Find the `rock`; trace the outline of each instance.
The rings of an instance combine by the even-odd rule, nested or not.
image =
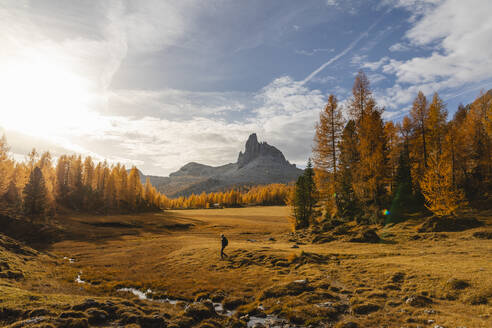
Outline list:
[[[414,295],[416,296],[411,296],[406,299],[405,303],[411,306],[416,307],[424,307],[428,305],[433,303],[431,299],[427,297],[420,295]]]
[[[295,166],[287,161],[281,151],[265,142],[259,143],[256,134],[251,134],[246,143],[244,152],[240,152],[236,162],[215,167],[193,162],[184,165],[177,171],[170,174],[169,177],[150,177],[152,184],[161,192],[171,197],[180,196],[186,196],[193,193],[198,194],[202,192],[207,192],[229,189],[243,185],[252,185],[278,183],[288,183],[297,179],[304,172]],[[141,175],[142,183],[145,183],[145,176]]]
[[[348,240],[351,242],[372,243],[377,243],[381,240],[374,229],[363,229],[363,230],[359,232],[357,236]]]
[[[361,304],[355,305],[352,307],[352,311],[356,314],[361,315],[365,315],[374,312],[378,311],[381,308],[377,305],[368,303],[370,304]]]
[[[290,165],[285,158],[281,151],[274,147],[267,144],[266,142],[260,143],[258,141],[256,133],[252,133],[249,137],[246,143],[244,153],[240,152],[238,158],[237,162],[239,169],[251,162],[255,159],[261,156],[266,157],[270,157],[274,161],[284,165]]]

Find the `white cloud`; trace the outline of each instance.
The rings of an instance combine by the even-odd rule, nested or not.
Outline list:
[[[389,60],[382,68],[383,72],[396,75],[396,84],[385,92],[384,99],[390,107],[395,108],[410,101],[421,90],[426,93],[462,87],[470,83],[476,83],[492,77],[492,21],[489,14],[492,10],[492,2],[476,0],[464,1],[455,0],[431,1],[401,0],[390,3],[417,13],[415,14],[412,28],[404,35],[408,43],[415,47],[431,47],[435,49],[430,55],[417,57],[406,60]]]
[[[409,50],[410,48],[406,45],[400,42],[398,42],[389,47],[389,50],[392,52],[401,52]]]
[[[296,50],[295,53],[308,56],[312,56],[320,52],[332,52],[335,50],[331,48],[315,48],[310,51],[306,50]]]
[[[379,60],[375,62],[364,62],[362,66],[363,68],[367,68],[371,70],[377,70],[381,68],[385,63],[389,62],[389,58],[385,56],[386,57],[383,57]]]

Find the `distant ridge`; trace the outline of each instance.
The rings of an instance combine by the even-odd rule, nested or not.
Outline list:
[[[215,167],[193,162],[188,163],[175,172],[171,173],[169,177],[149,176],[144,175],[139,171],[142,182],[148,177],[152,185],[156,187],[159,191],[170,197],[186,196],[195,193],[219,191],[245,185],[254,185],[276,183],[288,183],[296,180],[303,171],[295,167],[295,165],[288,162],[281,151],[265,142],[258,142],[257,134],[251,134],[246,142],[244,153],[240,151],[236,163],[231,163]]]

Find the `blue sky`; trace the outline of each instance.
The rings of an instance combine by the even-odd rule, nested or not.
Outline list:
[[[385,0],[381,1],[335,0],[286,1],[274,0],[242,1],[211,0],[207,1],[0,1],[0,71],[0,86],[6,96],[0,98],[0,129],[6,134],[15,158],[21,158],[34,146],[40,151],[50,150],[55,157],[62,153],[77,153],[137,166],[147,174],[166,175],[192,160],[214,166],[235,161],[249,134],[256,131],[260,138],[280,148],[290,161],[303,166],[311,152],[314,124],[330,93],[336,94],[343,106],[349,98],[354,76],[362,68],[368,76],[377,102],[386,109],[385,119],[398,120],[406,113],[419,89],[430,97],[437,91],[446,102],[451,116],[459,104],[471,102],[482,89],[492,88],[492,2],[485,0]]]

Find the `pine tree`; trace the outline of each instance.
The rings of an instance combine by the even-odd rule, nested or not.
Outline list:
[[[353,175],[360,157],[357,150],[358,146],[358,140],[356,132],[355,120],[349,120],[344,128],[339,146],[340,153],[337,186],[336,190],[338,191],[336,197],[338,211],[340,216],[345,217],[354,217],[357,212],[359,212],[359,206],[357,202],[353,188]]]
[[[413,186],[409,161],[408,150],[401,150],[396,178],[396,187],[394,191],[390,210],[385,223],[393,222],[397,222],[401,220],[404,214],[414,211],[416,206],[416,201],[413,192]]]
[[[307,228],[312,221],[314,212],[314,207],[317,201],[317,192],[314,180],[314,171],[312,167],[311,160],[309,160],[306,168],[303,174],[298,179],[296,183],[292,203],[292,212],[294,219],[294,229],[298,229]]]
[[[27,216],[31,218],[40,217],[44,216],[45,212],[46,204],[46,192],[45,181],[41,170],[39,167],[35,167],[31,172],[29,180],[23,191],[24,197],[24,211]]]

